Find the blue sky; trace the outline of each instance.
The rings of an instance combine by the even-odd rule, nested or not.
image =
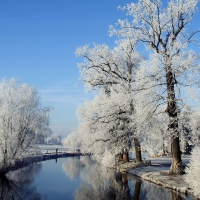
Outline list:
[[[100,44],[105,43],[113,47],[115,38],[110,38],[108,34],[108,26],[116,23],[118,19],[125,19],[125,13],[117,10],[117,5],[124,5],[131,1],[121,0],[108,0],[106,1],[94,0],[6,0],[6,1],[0,0],[0,79],[5,77],[8,79],[15,77],[19,79],[21,83],[26,83],[37,88],[41,96],[44,105],[50,105],[54,107],[51,119],[51,126],[54,133],[59,133],[64,137],[72,131],[76,129],[78,122],[76,118],[76,109],[79,104],[83,103],[85,99],[92,99],[92,94],[85,94],[84,90],[82,86],[77,87],[75,86],[78,81],[79,74],[76,64],[79,60],[74,54],[77,47],[95,42]],[[199,12],[197,18],[199,18]]]
[[[108,26],[114,23],[125,14],[116,9],[117,5],[122,5],[127,1],[121,0],[110,0],[106,1],[92,0],[9,0],[4,1],[0,0],[0,79],[5,77],[8,79],[15,77],[19,79],[21,83],[26,83],[37,88],[41,96],[43,104],[53,106],[54,110],[51,117],[51,126],[54,133],[60,133],[63,137],[76,129],[78,122],[76,118],[76,109],[79,104],[83,103],[86,98],[91,98],[92,94],[85,94],[83,86],[75,87],[78,80],[79,74],[76,64],[78,60],[74,54],[77,47],[93,42],[100,43],[114,44],[114,39],[108,36]]]

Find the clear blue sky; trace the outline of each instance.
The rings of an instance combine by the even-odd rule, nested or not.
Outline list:
[[[117,11],[116,7],[125,3],[125,0],[110,0],[106,1],[94,0],[9,0],[5,1],[1,0],[0,3],[0,78],[5,77],[9,79],[15,77],[19,79],[21,83],[27,83],[37,88],[41,95],[43,104],[48,105],[52,105],[54,108],[51,119],[51,126],[55,134],[59,133],[65,136],[75,129],[78,123],[76,116],[76,107],[87,98],[91,98],[91,95],[85,94],[83,87],[75,87],[79,76],[78,70],[76,64],[78,61],[74,54],[77,47],[88,43],[92,44],[93,42],[113,44],[114,39],[108,36],[108,26],[115,23],[120,16],[124,16],[124,13]]]
[[[79,76],[78,70],[76,64],[79,60],[74,56],[75,49],[79,46],[94,42],[100,44],[105,43],[113,47],[115,38],[108,37],[108,26],[116,23],[118,19],[125,19],[125,13],[117,10],[117,5],[124,5],[131,2],[127,0],[108,0],[104,1],[100,0],[4,0],[0,0],[0,79],[5,77],[8,79],[15,77],[19,79],[21,83],[26,83],[37,88],[41,96],[44,105],[50,105],[54,107],[51,119],[51,126],[54,133],[59,133],[64,137],[72,131],[76,129],[78,122],[76,118],[76,109],[79,104],[84,102],[87,98],[91,99],[92,94],[85,94],[83,87],[75,87]],[[196,22],[199,24],[200,17],[198,12]]]

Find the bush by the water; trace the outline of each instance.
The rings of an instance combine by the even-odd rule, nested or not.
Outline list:
[[[200,197],[200,147],[195,147],[192,152],[191,160],[189,164],[187,166],[186,171],[185,169],[186,174],[184,178],[187,183],[189,184],[192,191],[195,196]]]

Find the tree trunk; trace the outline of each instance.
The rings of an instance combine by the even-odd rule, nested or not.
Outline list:
[[[118,162],[122,161],[123,159],[123,154],[119,153],[121,154],[118,154]]]
[[[129,162],[129,156],[128,152],[124,152],[123,155],[123,161],[124,163]]]
[[[167,150],[165,146],[164,136],[163,138],[163,143],[162,148],[163,146],[163,152],[162,156],[166,156],[167,154]]]
[[[179,138],[178,125],[178,110],[175,95],[175,91],[174,86],[176,82],[172,72],[171,66],[166,67],[167,70],[166,75],[167,88],[168,98],[168,103],[166,111],[165,111],[169,117],[168,131],[170,132],[171,136],[171,147],[172,159],[172,163],[170,169],[169,174],[183,174],[182,164]]]
[[[162,156],[166,155],[165,154],[165,147],[164,140],[163,138],[163,143],[162,148],[163,146],[163,151]]]
[[[181,155],[180,147],[179,142],[179,137],[176,137],[172,136],[171,141],[171,147],[172,159],[172,163],[170,169],[169,174],[180,174],[180,175],[184,173],[182,164]]]
[[[136,163],[141,162],[142,161],[141,150],[139,141],[137,137],[134,137],[135,152],[136,158]]]
[[[141,186],[141,182],[136,179],[135,186],[135,188],[133,200],[139,200],[140,192]]]

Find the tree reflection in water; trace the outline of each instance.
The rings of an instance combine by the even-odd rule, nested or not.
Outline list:
[[[153,184],[149,182],[143,182],[137,179],[131,175],[117,172],[111,169],[105,168],[97,163],[96,163],[86,156],[80,157],[72,157],[62,161],[62,168],[66,175],[72,179],[76,178],[78,180],[82,179],[81,187],[78,182],[78,184],[74,186],[74,188],[79,187],[78,189],[75,189],[74,195],[74,200],[143,200],[192,200],[192,198],[187,198],[183,195]],[[41,169],[42,163],[36,163],[28,167],[19,170],[8,173],[6,176],[0,177],[0,200],[11,200],[9,199],[17,200],[29,200],[27,199],[37,200],[42,199],[43,196],[37,192],[36,188],[34,185],[34,180],[35,176]],[[66,184],[72,184],[68,178]],[[58,178],[58,182],[55,181],[56,183],[64,181]],[[60,199],[58,192],[58,196],[53,196]],[[74,190],[70,190],[71,194]],[[68,188],[65,186],[64,190]],[[52,190],[50,189],[48,192]],[[53,185],[50,186],[54,187]]]
[[[81,157],[78,159],[73,158],[63,163],[63,170],[65,171],[66,175],[72,178],[80,176],[83,182],[83,183],[76,191],[74,195],[74,200],[95,200],[93,199],[100,200],[156,200],[160,199],[165,200],[182,200],[187,199],[184,194],[180,194],[148,182],[143,182],[130,175],[124,174],[125,173],[115,172],[114,170],[106,168],[94,162],[88,157]]]
[[[25,200],[32,199],[37,200],[41,199],[41,195],[38,193],[37,192],[36,187],[32,186],[32,183],[34,179],[35,175],[41,168],[41,163],[36,163],[34,164],[29,166],[12,172],[10,172],[5,176],[0,176],[0,199],[3,200],[11,200],[9,199],[16,200]]]
[[[64,162],[62,165],[62,167],[67,176],[71,178],[71,179],[76,178],[80,175],[80,171],[85,167],[85,164],[82,162],[80,162],[80,157],[71,157],[70,159],[69,157],[69,162]],[[88,157],[83,157],[86,158]]]
[[[134,193],[133,200],[139,200],[140,192],[141,186],[141,182],[136,179],[135,186],[135,187]]]
[[[183,198],[181,196],[176,193],[172,192],[171,194],[172,196],[172,200],[183,200]]]

